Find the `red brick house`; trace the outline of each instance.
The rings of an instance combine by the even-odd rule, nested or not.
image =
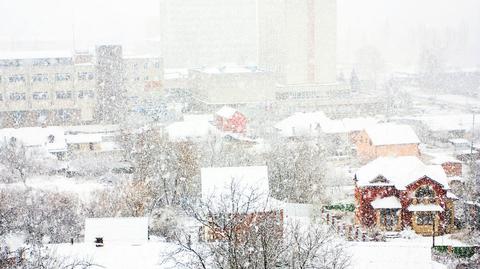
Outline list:
[[[245,133],[246,129],[247,118],[241,113],[236,109],[229,107],[225,106],[215,113],[215,122],[218,129],[225,132],[241,133]]]
[[[351,138],[355,144],[357,149],[357,154],[362,161],[367,161],[372,160],[378,157],[391,156],[420,156],[420,152],[418,146],[420,142],[419,138],[411,127],[407,125],[402,125],[390,123],[381,123],[366,128]]]
[[[409,226],[418,233],[424,235],[431,235],[434,228],[436,234],[450,233],[454,228],[454,213],[453,202],[456,198],[449,190],[446,174],[440,165],[426,165],[414,156],[404,156],[400,157],[380,157],[361,167],[355,175],[355,217],[356,223],[366,228],[376,228],[389,231],[399,231]]]
[[[203,226],[203,238],[209,241],[222,240],[227,233],[235,232],[239,239],[243,237],[242,236],[254,231],[255,227],[263,225],[269,228],[269,231],[276,236],[283,237],[284,212],[281,202],[269,196],[269,192],[268,171],[266,166],[247,166],[243,167],[210,167],[201,169],[201,178],[202,202],[209,205],[210,223]]]

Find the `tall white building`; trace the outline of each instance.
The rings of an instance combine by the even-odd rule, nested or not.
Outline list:
[[[160,0],[160,35],[162,55],[166,68],[213,66],[227,63],[244,64],[250,64],[256,62],[257,47],[256,4],[256,0]]]
[[[317,84],[330,84],[336,82],[336,0],[257,0],[257,7],[259,36],[258,49],[258,59],[260,68],[281,74],[286,85]]]

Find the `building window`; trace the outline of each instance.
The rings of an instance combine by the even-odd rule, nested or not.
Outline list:
[[[35,59],[33,62],[33,66],[46,66],[50,65],[50,63],[49,59],[43,58],[45,59]]]
[[[434,198],[435,196],[435,192],[428,186],[421,186],[423,187],[419,187],[415,192],[415,197],[418,198]]]
[[[12,83],[25,82],[25,76],[22,74],[16,74],[9,77],[9,82]]]
[[[144,69],[147,69],[148,67],[148,63],[144,63]]]
[[[46,92],[35,92],[32,94],[32,98],[35,100],[46,100],[48,97],[48,93]]]
[[[147,77],[146,75],[144,78],[145,81],[148,81],[149,79],[148,75]]]
[[[93,80],[94,78],[94,74],[91,72],[78,72],[78,79],[81,80]]]
[[[82,90],[78,92],[78,98],[81,99],[88,99],[86,98],[93,99],[94,97],[94,91],[92,90]]]
[[[0,101],[3,101],[3,96],[0,92]]]
[[[63,121],[66,121],[72,118],[72,114],[71,111],[62,109],[61,109],[57,111],[56,110],[55,117]]]
[[[44,74],[41,73],[37,74],[33,74],[32,77],[32,82],[47,82],[48,80],[48,74]]]
[[[417,225],[433,225],[433,216],[434,216],[432,212],[416,212],[416,221]]]
[[[398,209],[380,209],[380,222],[386,229],[393,228],[397,225],[398,221],[398,214],[397,216]]]
[[[72,97],[72,92],[70,91],[57,91],[56,94],[56,99],[71,99]]]
[[[71,74],[69,73],[56,73],[55,76],[56,81],[67,81],[71,79]]]
[[[25,93],[13,92],[15,93],[10,93],[10,100],[15,101],[27,100],[26,99],[26,95]]]

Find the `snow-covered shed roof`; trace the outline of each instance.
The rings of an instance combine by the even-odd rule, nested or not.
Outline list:
[[[215,129],[207,120],[201,119],[193,120],[195,119],[190,119],[186,121],[175,122],[167,126],[166,130],[170,139],[174,141],[183,141],[191,139],[202,140],[206,139],[209,135],[213,133]]]
[[[227,106],[223,106],[221,109],[216,112],[216,116],[217,115],[221,117],[229,119],[230,118],[237,112],[237,110],[231,107]]]
[[[87,218],[85,221],[85,243],[94,243],[96,237],[102,237],[105,244],[113,242],[136,244],[147,242],[148,238],[148,231],[149,221],[147,217],[127,217],[125,218]]]
[[[239,211],[255,211],[264,209],[267,205],[269,201],[269,187],[267,166],[247,166],[245,167],[210,167],[201,169],[201,178],[202,200],[211,205],[213,209],[222,211],[226,210],[230,210],[232,203],[232,198],[238,199],[238,203],[234,203],[240,207]],[[250,202],[252,202],[247,209],[247,204],[251,195],[257,197]]]
[[[380,198],[375,200],[371,202],[372,207],[375,209],[397,209],[402,208],[400,201],[397,197],[393,196],[389,196],[389,197]]]
[[[98,143],[102,142],[102,135],[100,134],[85,134],[81,133],[83,134],[69,135],[65,135],[67,145],[68,144],[75,144],[94,143]]]
[[[440,165],[426,165],[415,156],[403,156],[399,157],[380,157],[368,163],[360,168],[355,175],[357,182],[357,186],[361,187],[374,186],[394,186],[400,190],[404,190],[409,185],[426,176],[440,184],[445,189],[449,189],[446,175],[443,169]]]
[[[379,146],[380,145],[410,144],[419,144],[420,140],[412,128],[408,125],[389,123],[381,123],[365,128],[365,131],[371,140],[373,145]]]
[[[23,128],[10,128],[0,129],[0,143],[4,143],[10,141],[10,139],[14,138],[21,142],[24,146],[29,147],[42,147],[46,148],[50,152],[64,152],[67,150],[67,146],[64,133],[64,129],[60,127],[27,127]]]

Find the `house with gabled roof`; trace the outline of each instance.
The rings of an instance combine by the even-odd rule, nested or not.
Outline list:
[[[354,175],[355,187],[355,222],[365,228],[375,228],[388,231],[399,231],[409,226],[418,233],[424,235],[431,235],[434,230],[436,234],[450,233],[454,228],[454,212],[453,201],[457,199],[450,190],[444,169],[439,165],[426,165],[415,156],[403,156],[399,157],[380,157],[364,165]]]
[[[240,234],[247,233],[257,225],[261,223],[271,223],[274,228],[273,232],[277,232],[279,237],[283,235],[283,231],[284,213],[282,203],[274,198],[270,197],[268,175],[268,170],[266,166],[246,166],[242,167],[209,167],[201,169],[201,187],[202,203],[207,204],[212,223],[224,222],[226,219],[233,227],[227,228],[234,230]],[[214,225],[205,225],[203,234],[205,239],[210,241],[223,239],[223,235],[228,231]]]
[[[247,120],[246,116],[237,110],[231,107],[224,106],[215,113],[215,123],[218,129],[224,132],[241,133],[246,133],[246,128]]]
[[[378,157],[389,156],[420,156],[419,146],[420,141],[412,127],[408,125],[389,123],[381,123],[379,124],[373,125],[366,128],[361,132],[358,133],[353,139],[357,149],[357,154],[362,161],[367,161],[372,160]]]

